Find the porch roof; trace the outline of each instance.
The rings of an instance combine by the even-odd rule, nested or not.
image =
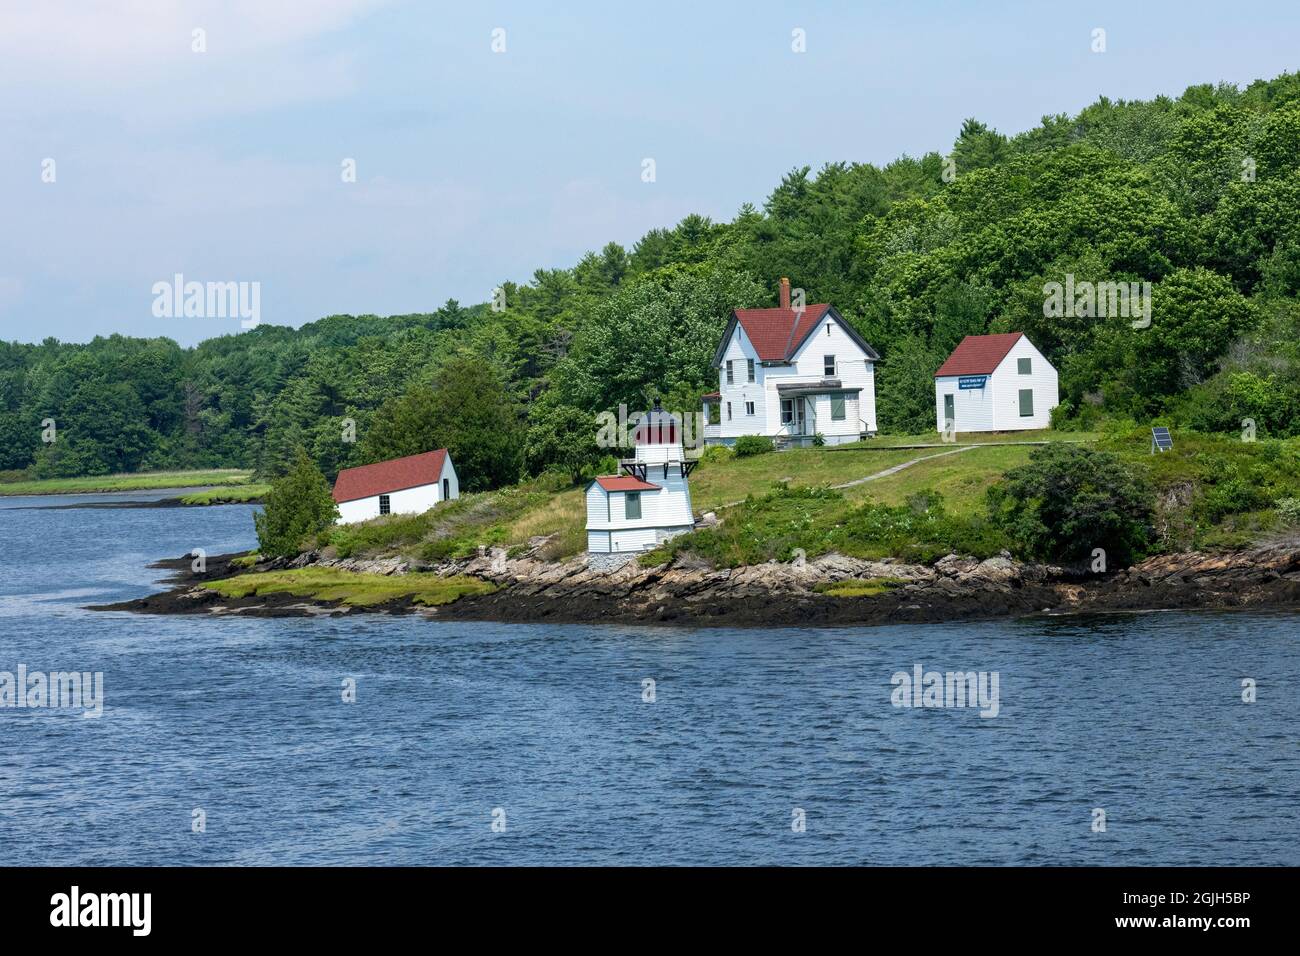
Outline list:
[[[862,391],[861,387],[841,385],[838,381],[817,383],[800,383],[778,384],[777,388],[779,397],[784,398],[804,397],[814,395],[830,395],[845,394],[856,395]]]

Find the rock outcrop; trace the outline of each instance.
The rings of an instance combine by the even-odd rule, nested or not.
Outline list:
[[[468,559],[426,564],[398,557],[367,559],[330,557],[315,553],[258,565],[256,571],[315,565],[386,576],[416,571],[477,577],[500,585],[499,590],[432,609],[419,609],[400,601],[379,611],[419,611],[439,618],[610,623],[629,622],[777,626],[953,621],[1043,613],[1079,613],[1148,609],[1300,606],[1300,543],[1223,554],[1185,553],[1159,556],[1111,574],[1093,574],[1086,569],[1022,563],[1005,554],[982,560],[950,554],[931,565],[859,559],[831,553],[812,560],[717,569],[683,554],[664,565],[647,568],[634,559],[613,567],[589,562],[585,555],[554,563],[528,555],[511,559],[503,549],[492,549]],[[218,559],[211,559],[206,575],[185,574],[187,564],[166,562],[182,572],[174,591],[116,607],[160,613],[203,611],[215,603],[194,583],[239,571]],[[240,613],[319,613],[330,606],[305,607],[304,603],[251,598],[238,605]],[[841,581],[871,581],[884,590],[868,597],[838,597],[824,589]]]

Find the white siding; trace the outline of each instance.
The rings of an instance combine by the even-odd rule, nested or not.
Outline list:
[[[738,322],[724,354],[719,376],[722,421],[716,436],[706,430],[706,437],[730,443],[736,437],[748,434],[774,436],[789,434],[789,429],[782,426],[778,384],[819,383],[824,376],[824,356],[836,356],[836,376],[844,387],[861,387],[857,402],[847,399],[845,421],[831,421],[829,397],[821,396],[809,404],[808,434],[819,431],[831,442],[856,440],[863,431],[877,431],[874,385],[874,364],[829,312],[806,339],[790,364],[763,366],[757,359],[757,354]],[[755,359],[756,383],[748,384],[746,359]],[[726,362],[729,358],[734,363],[735,385],[728,386],[726,380]],[[745,410],[747,400],[755,402],[755,416],[746,416]],[[727,402],[732,402],[732,419],[727,418]]]
[[[669,477],[664,479],[662,465],[657,469],[653,465],[648,468],[647,477],[652,484],[661,485],[660,490],[641,490],[641,518],[628,520],[625,512],[627,492],[607,491],[594,481],[586,491],[588,544],[591,551],[637,551],[654,546],[673,535],[694,527],[688,481],[681,476],[681,466],[668,465]]]
[[[955,395],[956,432],[1012,431],[1048,428],[1050,424],[1050,412],[1059,403],[1058,373],[1027,338],[1022,336],[987,379],[984,389],[958,389],[958,376],[946,376],[935,379],[935,403],[937,430],[942,433],[944,426],[944,394]],[[1027,388],[1034,391],[1033,416],[1023,417],[1019,413],[1019,391]],[[1030,358],[1031,374],[1022,376],[1018,370],[1020,358]]]
[[[957,432],[983,432],[995,430],[993,411],[993,391],[991,387],[991,376],[986,381],[986,388],[959,390],[958,376],[945,376],[936,379],[936,419],[940,433],[944,430],[944,395],[949,394],[954,395],[954,406],[955,428]]]
[[[1059,402],[1057,372],[1027,338],[1022,336],[991,376],[994,387],[994,425],[996,430],[1019,430],[1048,428],[1050,424],[1050,412]],[[1019,412],[1019,390],[1030,388],[1034,393],[1032,416],[1022,418]],[[1019,358],[1030,358],[1031,374],[1023,376],[1017,372]]]
[[[448,481],[449,493],[446,500],[454,500],[460,498],[460,493],[458,476],[452,463],[449,453],[444,459],[444,463],[440,478]],[[439,500],[442,500],[442,490],[440,481],[438,490]]]
[[[721,415],[720,434],[723,440],[749,434],[771,434],[765,430],[768,417],[767,399],[764,386],[765,379],[772,369],[765,369],[758,357],[757,352],[746,336],[742,326],[737,322],[731,339],[723,356],[719,372],[719,390],[721,394]],[[734,385],[727,385],[727,361],[733,362]],[[748,382],[748,360],[753,360],[755,369],[755,383]],[[746,402],[753,402],[755,407],[754,416],[746,415]],[[727,404],[731,402],[731,420],[727,415]]]
[[[450,456],[446,454],[439,480],[435,483],[390,492],[390,514],[417,514],[428,510],[443,500],[442,480],[446,478],[449,493],[446,500],[453,500],[460,497],[459,481]],[[380,516],[379,495],[339,503],[340,523],[355,523]]]
[[[427,484],[390,493],[390,514],[416,514],[424,512],[433,507],[439,499],[440,490],[438,484]],[[379,495],[339,503],[340,523],[355,523],[380,516]]]

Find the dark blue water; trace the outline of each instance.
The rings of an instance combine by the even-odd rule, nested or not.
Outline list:
[[[1300,864],[1300,737],[1297,730],[1300,614],[1162,614],[860,629],[742,630],[433,623],[418,617],[291,620],[139,616],[79,609],[156,590],[148,561],[201,547],[215,554],[252,545],[250,507],[153,510],[24,510],[18,506],[73,501],[0,498],[0,669],[103,671],[104,716],[85,720],[78,709],[0,710],[0,864],[534,864],[565,863],[1082,864]],[[998,671],[1001,713],[985,720],[973,709],[900,709],[890,705],[891,675],[919,663],[927,669]],[[1258,702],[1241,702],[1243,677],[1258,680]],[[342,703],[341,683],[356,679],[358,702]],[[206,833],[190,831],[195,807],[206,813]],[[1094,807],[1106,810],[1106,832],[1092,832]],[[656,681],[655,703],[641,700],[646,677]],[[792,830],[794,808],[805,813],[806,831]],[[505,832],[491,830],[496,808],[504,810]]]

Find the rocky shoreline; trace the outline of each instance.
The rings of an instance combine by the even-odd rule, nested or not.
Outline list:
[[[1217,554],[1193,552],[1159,556],[1107,575],[1081,569],[1021,563],[1005,555],[981,561],[950,555],[930,566],[827,555],[802,564],[776,563],[720,570],[680,559],[660,568],[644,568],[634,561],[612,571],[591,569],[582,557],[554,564],[527,557],[509,560],[501,550],[438,565],[417,565],[398,558],[372,560],[340,559],[314,554],[257,565],[259,571],[315,566],[378,574],[399,574],[416,571],[473,576],[499,585],[493,594],[465,597],[449,605],[426,609],[404,599],[361,609],[284,594],[228,598],[201,586],[203,581],[228,577],[246,570],[230,563],[239,555],[210,557],[204,574],[192,573],[188,556],[154,564],[177,572],[171,589],[145,598],[92,608],[162,614],[233,614],[251,616],[309,616],[326,614],[417,613],[436,619],[516,622],[673,624],[695,626],[798,626],[949,622],[1048,614],[1072,614],[1185,609],[1300,608],[1300,543],[1290,542],[1251,550]],[[856,579],[889,582],[882,594],[843,598],[819,592],[818,588]]]

